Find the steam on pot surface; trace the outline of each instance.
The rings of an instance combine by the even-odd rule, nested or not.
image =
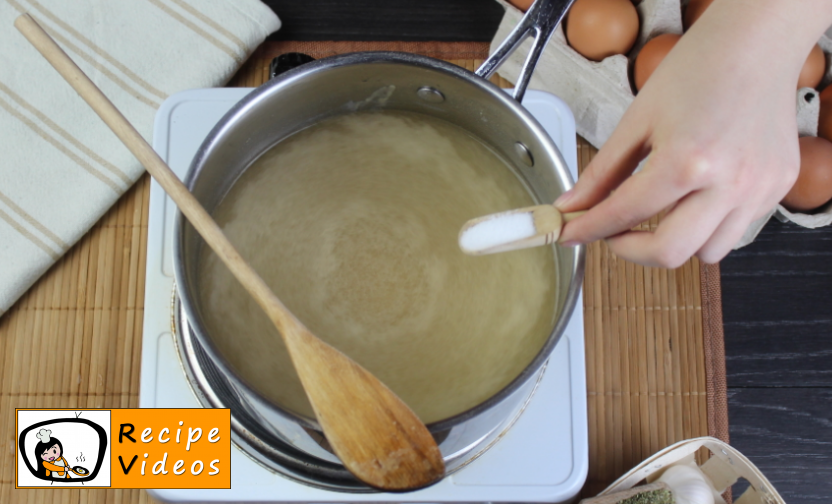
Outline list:
[[[466,131],[449,123],[420,114],[386,111],[357,113],[328,119],[283,141],[261,156],[238,180],[213,214],[226,234],[292,312],[315,334],[362,364],[403,399],[427,423],[446,419],[482,403],[512,381],[536,356],[548,338],[554,324],[557,287],[553,249],[539,248],[481,257],[468,257],[458,249],[457,235],[462,224],[476,216],[537,204],[506,162]],[[199,262],[199,302],[209,336],[233,369],[263,396],[283,408],[306,417],[314,416],[281,340],[268,319],[212,253],[204,247]]]

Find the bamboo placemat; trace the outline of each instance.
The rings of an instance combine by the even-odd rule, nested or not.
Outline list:
[[[718,267],[701,265],[695,258],[675,271],[646,268],[616,258],[602,242],[589,246],[584,296],[590,460],[585,496],[595,495],[621,474],[659,449],[680,440],[709,434],[727,440],[727,408]],[[144,293],[149,177],[145,175],[116,206],[0,319],[0,454],[0,502],[152,502],[145,492],[136,490],[14,490],[14,408],[109,408],[137,406]],[[229,85],[255,86],[267,80],[270,59],[285,52],[298,51],[317,57],[359,50],[401,50],[442,58],[473,71],[487,54],[487,43],[327,42],[272,42],[262,45]],[[580,170],[588,164],[596,150],[579,137],[578,154]],[[511,85],[498,78],[498,85]]]

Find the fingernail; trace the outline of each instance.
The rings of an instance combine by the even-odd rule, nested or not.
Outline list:
[[[571,248],[576,246],[580,244],[581,243],[575,240],[571,240],[564,242],[560,243],[561,246]]]
[[[574,195],[574,189],[570,189],[562,194],[560,197],[558,197],[554,203],[554,206],[560,208],[566,204],[570,200],[571,200]]]

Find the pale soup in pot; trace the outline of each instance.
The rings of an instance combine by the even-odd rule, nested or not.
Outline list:
[[[457,237],[462,223],[477,216],[536,203],[507,163],[477,139],[455,125],[420,114],[386,111],[356,113],[325,120],[275,145],[246,170],[214,212],[214,217],[234,244],[279,297],[310,330],[363,365],[402,398],[427,423],[444,420],[480,404],[511,382],[537,355],[553,329],[556,303],[555,256],[549,247],[478,257],[465,256],[458,248]],[[285,409],[310,418],[313,414],[279,335],[267,317],[210,250],[203,246],[199,263],[199,310],[210,338],[236,373],[261,395]]]

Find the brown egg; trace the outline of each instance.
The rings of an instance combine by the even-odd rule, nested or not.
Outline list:
[[[713,1],[714,0],[690,0],[690,1],[685,9],[683,20],[683,25],[685,30],[689,29],[692,24],[697,20]]]
[[[815,88],[819,85],[826,71],[826,61],[825,56],[820,46],[816,44],[812,49],[800,73],[798,81],[798,88],[808,87]]]
[[[794,185],[781,202],[783,206],[791,211],[805,212],[817,209],[832,199],[832,142],[819,137],[803,137],[799,139],[801,161],[798,178]]]
[[[532,4],[534,0],[507,0],[510,2],[509,3],[513,5],[519,9],[524,12],[527,11]]]
[[[828,85],[820,94],[820,108],[818,122],[818,136],[826,139],[832,141],[832,85]]]
[[[637,90],[641,89],[647,80],[665,57],[675,45],[681,37],[681,35],[673,34],[663,34],[655,37],[647,42],[641,50],[636,58],[633,71],[634,81]]]
[[[588,59],[598,61],[615,54],[625,54],[631,49],[637,37],[639,29],[639,21],[637,12],[631,0],[576,0],[568,13],[565,26],[566,37],[571,47]]]

